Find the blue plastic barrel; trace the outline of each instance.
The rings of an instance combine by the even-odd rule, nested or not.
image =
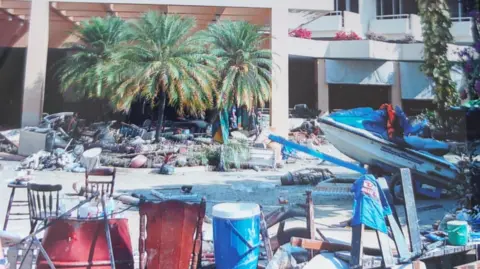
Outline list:
[[[212,210],[213,220],[213,233],[214,243],[215,263],[217,269],[256,269],[258,264],[260,240],[260,208],[258,204],[250,203],[222,203],[214,206]]]

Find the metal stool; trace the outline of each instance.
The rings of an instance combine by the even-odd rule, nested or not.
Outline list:
[[[4,223],[3,230],[7,230],[8,221],[10,220],[10,216],[29,216],[29,213],[11,213],[12,206],[13,207],[27,207],[28,209],[28,201],[20,200],[14,200],[15,192],[17,188],[27,190],[27,184],[10,183],[9,182],[8,187],[12,189],[8,205]],[[11,219],[14,220],[23,220],[23,218],[20,218],[18,219]],[[28,218],[24,218],[25,219],[30,219]]]

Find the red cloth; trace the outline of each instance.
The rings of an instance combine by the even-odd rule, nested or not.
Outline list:
[[[395,134],[395,128],[396,114],[394,109],[392,105],[390,104],[384,104],[382,105],[381,105],[380,109],[384,109],[386,112],[388,117],[387,122],[387,128],[388,136],[390,139],[394,138]]]

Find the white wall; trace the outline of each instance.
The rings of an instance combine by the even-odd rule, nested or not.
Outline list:
[[[361,24],[363,29],[362,30],[362,34],[366,34],[369,30],[370,22],[375,19],[376,15],[376,9],[377,3],[376,5],[376,0],[359,0],[359,12]]]

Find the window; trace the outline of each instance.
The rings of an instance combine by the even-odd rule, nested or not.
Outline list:
[[[348,11],[358,13],[359,11],[359,0],[335,0],[335,11]]]
[[[454,17],[467,17],[469,16],[468,12],[469,6],[472,2],[473,1],[463,0],[447,0],[447,3],[449,7],[451,16]]]
[[[416,0],[377,0],[377,15],[380,16],[389,15],[412,14],[416,14],[418,13],[418,9]]]

